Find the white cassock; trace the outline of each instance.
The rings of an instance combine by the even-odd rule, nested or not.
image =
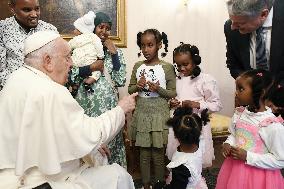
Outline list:
[[[130,189],[134,188],[132,177],[123,168],[116,164],[109,165],[95,168],[89,168],[85,166],[80,166],[79,159],[94,150],[98,149],[100,145],[108,141],[117,134],[124,124],[125,118],[124,112],[119,106],[107,112],[96,118],[89,117],[84,114],[84,111],[73,98],[65,87],[54,82],[46,75],[40,71],[31,67],[25,66],[12,73],[5,87],[0,93],[0,183],[0,189],[31,188],[37,186],[48,181],[53,189],[114,189],[118,188],[125,189]]]

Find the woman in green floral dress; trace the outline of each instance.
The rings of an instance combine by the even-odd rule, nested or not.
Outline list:
[[[111,20],[109,16],[101,12],[98,12],[94,21],[95,25],[94,33],[100,38],[103,44],[105,57],[104,58],[104,72],[100,78],[94,83],[90,85],[94,92],[87,91],[84,85],[84,78],[79,76],[79,68],[77,67],[72,68],[72,72],[70,76],[70,82],[74,86],[78,86],[78,91],[74,96],[75,98],[85,111],[86,114],[90,116],[95,117],[100,115],[106,111],[116,107],[118,102],[118,98],[117,87],[124,86],[126,79],[126,66],[122,51],[120,49],[116,48],[112,41],[108,37],[110,34],[111,24]],[[122,166],[126,168],[126,157],[122,131],[113,139],[113,140],[109,142],[108,146],[112,155],[109,159],[109,163],[117,163]]]

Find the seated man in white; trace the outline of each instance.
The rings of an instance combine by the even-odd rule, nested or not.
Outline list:
[[[1,151],[0,160],[0,188],[11,189],[21,188],[26,189],[34,188],[43,184],[48,185],[53,189],[130,189],[134,188],[132,177],[123,168],[116,164],[103,166],[96,168],[84,166],[80,166],[79,159],[86,155],[116,135],[123,126],[125,121],[125,113],[130,112],[135,108],[135,97],[137,94],[125,97],[119,102],[117,107],[107,112],[96,118],[92,118],[85,115],[83,110],[69,92],[63,85],[66,83],[72,62],[70,54],[71,50],[66,41],[57,34],[50,31],[42,31],[34,34],[26,39],[24,52],[25,56],[25,66],[12,73],[0,95],[0,147]]]

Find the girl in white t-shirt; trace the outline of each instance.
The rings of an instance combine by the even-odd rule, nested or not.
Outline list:
[[[144,189],[150,189],[151,182],[150,171],[150,167],[151,159],[153,159],[154,169],[154,183],[158,180],[164,180],[165,168],[164,158],[165,150],[165,146],[167,142],[168,129],[165,122],[169,119],[170,112],[167,100],[176,96],[175,87],[175,74],[173,65],[164,61],[159,59],[158,52],[164,43],[165,47],[165,51],[167,52],[168,41],[166,34],[162,33],[155,29],[149,29],[145,31],[137,34],[137,43],[145,58],[145,60],[138,62],[134,65],[128,90],[130,94],[137,92],[139,93],[137,100],[137,105],[132,117],[131,128],[131,138],[140,149],[140,164],[143,186],[144,184]]]

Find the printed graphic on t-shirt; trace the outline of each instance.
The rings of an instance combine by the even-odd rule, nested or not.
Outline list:
[[[164,71],[161,65],[150,66],[142,65],[138,68],[137,72],[137,76],[136,74],[137,81],[139,81],[141,77],[145,77],[146,82],[150,82],[155,83],[162,87],[162,88],[166,88],[166,84]],[[144,88],[142,90],[139,95],[145,97],[155,97],[159,96],[159,94],[155,92],[151,92],[149,89],[149,85],[147,83]]]

